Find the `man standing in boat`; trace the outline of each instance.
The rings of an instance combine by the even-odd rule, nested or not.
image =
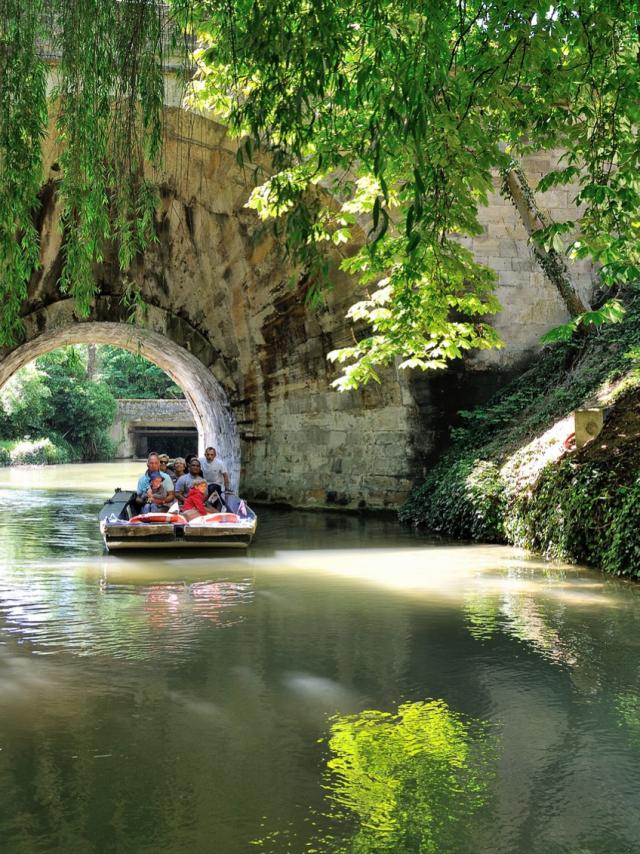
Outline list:
[[[154,452],[149,454],[147,461],[147,471],[139,478],[137,486],[135,502],[139,507],[147,502],[147,495],[150,485],[150,477],[152,474],[159,473],[162,479],[163,486],[167,493],[166,501],[168,506],[174,501],[174,485],[169,475],[165,472],[161,472],[161,462],[158,454]]]
[[[214,447],[210,446],[206,448],[204,457],[199,458],[204,479],[207,481],[210,497],[214,492],[217,492],[222,507],[226,506],[223,499],[223,492],[228,492],[230,489],[230,482],[228,472],[225,464],[217,456],[217,452]]]

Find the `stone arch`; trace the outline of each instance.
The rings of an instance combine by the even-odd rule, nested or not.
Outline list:
[[[132,324],[126,319],[127,310],[120,300],[102,297],[97,299],[92,315],[84,321],[75,317],[73,300],[63,299],[24,317],[25,333],[23,342],[12,348],[0,348],[0,388],[20,368],[41,355],[59,347],[79,343],[95,343],[110,344],[139,353],[165,371],[184,392],[198,430],[200,454],[208,444],[215,445],[228,466],[233,486],[238,487],[240,468],[240,442],[234,416],[229,401],[229,393],[233,394],[233,387],[228,378],[215,376],[224,371],[219,355],[205,337],[182,318],[154,306],[140,306],[141,324]]]
[[[461,368],[432,377],[387,369],[385,383],[342,394],[330,388],[337,369],[327,361],[328,352],[352,343],[352,328],[344,316],[359,294],[352,279],[340,270],[337,250],[331,255],[331,289],[321,310],[310,309],[305,299],[308,281],[281,250],[272,233],[246,205],[256,175],[268,175],[271,167],[263,152],[254,153],[254,162],[241,167],[236,156],[238,144],[216,120],[167,106],[163,168],[148,175],[159,191],[154,223],[157,240],[137,256],[125,281],[118,268],[116,246],[104,246],[104,260],[95,266],[96,305],[88,322],[126,325],[128,310],[123,304],[131,282],[145,306],[140,319],[140,348],[164,368],[168,339],[178,347],[175,356],[187,373],[185,351],[193,357],[194,391],[187,390],[184,377],[175,376],[187,392],[204,442],[214,436],[237,478],[242,454],[242,492],[247,498],[303,506],[379,508],[398,506],[447,442],[449,425],[456,412],[482,400],[502,382],[497,368],[508,368],[537,345],[539,333],[565,319],[559,300],[532,272],[526,233],[519,235],[515,214],[496,193],[486,214],[487,232],[472,240],[472,249],[497,270],[510,303],[501,320],[512,344],[498,356],[477,358],[469,371]],[[64,236],[59,229],[59,151],[52,134],[44,143],[44,181],[37,221],[40,234],[40,265],[31,278],[23,307],[27,344],[52,330],[70,327],[68,341],[77,341],[84,321],[74,315],[73,305],[58,289],[64,257]],[[19,365],[22,351],[0,351],[9,374]],[[155,356],[147,349],[155,342],[152,333],[160,335]],[[350,255],[357,242],[342,249]]]

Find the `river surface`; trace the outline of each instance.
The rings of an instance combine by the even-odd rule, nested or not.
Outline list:
[[[617,854],[640,851],[640,589],[585,569],[549,564],[506,547],[437,544],[403,529],[392,519],[260,509],[258,534],[250,550],[222,555],[164,552],[105,555],[94,516],[108,492],[134,485],[139,463],[0,469],[0,852],[44,852],[189,852],[215,854],[360,851],[534,854]],[[407,826],[417,819],[426,836]]]

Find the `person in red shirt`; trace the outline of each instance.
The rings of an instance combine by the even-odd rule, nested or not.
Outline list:
[[[200,516],[204,516],[211,512],[211,508],[206,507],[205,502],[208,490],[207,482],[202,478],[195,478],[185,500],[180,513],[189,521]]]

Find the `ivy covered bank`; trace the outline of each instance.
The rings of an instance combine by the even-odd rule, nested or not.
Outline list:
[[[547,347],[534,365],[484,406],[462,414],[462,426],[453,430],[451,447],[400,511],[403,520],[447,536],[483,542],[505,542],[540,552],[549,557],[592,564],[612,574],[640,577],[640,296],[630,299],[624,324],[603,326],[598,332],[580,339]],[[605,406],[605,427],[597,438],[580,450],[566,450],[565,441],[573,431],[572,410],[585,406]]]

